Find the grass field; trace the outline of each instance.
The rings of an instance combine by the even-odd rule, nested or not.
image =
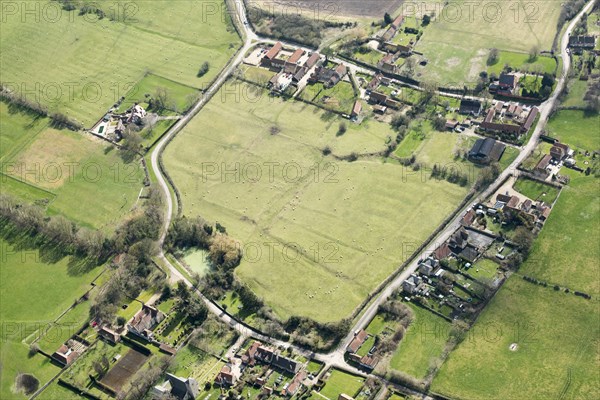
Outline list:
[[[320,321],[335,321],[347,316],[377,284],[399,265],[461,200],[468,189],[442,181],[433,181],[425,174],[374,159],[345,162],[322,156],[321,149],[328,145],[336,155],[381,151],[387,137],[393,134],[387,125],[370,120],[360,125],[348,124],[348,131],[342,136],[336,135],[340,119],[305,104],[262,96],[256,101],[235,101],[235,96],[222,97],[233,89],[226,86],[165,150],[165,164],[182,194],[184,213],[220,222],[230,234],[241,242],[245,256],[235,273],[271,306],[282,319],[296,314],[309,316]],[[271,126],[278,126],[277,134],[272,133]],[[247,90],[248,85],[241,85],[240,91]]]
[[[542,50],[550,50],[555,34],[561,3],[557,1],[547,1],[535,3],[499,3],[488,0],[476,4],[471,10],[467,0],[453,0],[448,3],[425,30],[416,48],[417,51],[422,52],[429,61],[427,66],[415,69],[422,75],[415,78],[439,83],[443,85],[460,87],[475,83],[480,72],[486,70],[486,62],[490,48],[494,47],[504,51],[528,52],[533,46],[537,46]]]
[[[534,399],[562,398],[569,399],[592,399],[600,389],[598,339],[600,322],[597,311],[598,305],[597,300],[587,301],[577,297],[525,282],[517,276],[512,276],[484,310],[467,337],[450,356],[433,382],[432,390],[455,398],[482,399],[498,398],[511,399],[523,398]],[[509,346],[514,343],[518,344],[516,351],[510,351]],[[528,262],[522,268],[527,269]]]
[[[352,397],[354,397],[362,387],[365,379],[345,373],[339,370],[333,369],[330,376],[327,380],[325,385],[319,393],[330,400],[336,400],[340,394],[344,393]]]
[[[599,180],[573,171],[570,184],[563,188],[559,198],[538,238],[534,243],[532,253],[528,261],[520,270],[525,274],[544,280],[566,286],[574,290],[579,290],[597,297],[600,292],[600,282],[598,278],[598,268],[597,261],[600,256],[600,249],[595,245],[600,239],[598,228],[600,221],[600,200],[598,196],[600,187]]]
[[[401,371],[420,379],[425,376],[430,365],[433,360],[441,355],[448,338],[450,329],[450,325],[447,321],[423,308],[409,304],[414,314],[414,318],[399,346],[393,355],[390,362],[390,368]]]
[[[202,276],[209,271],[210,265],[207,259],[208,252],[204,250],[199,250],[195,249],[195,250],[187,252],[184,258],[185,262],[192,272],[194,272]]]
[[[559,191],[557,188],[535,181],[528,179],[523,178],[519,178],[513,186],[515,190],[533,200],[542,200],[547,203],[552,204],[558,195]]]
[[[328,109],[340,111],[341,112],[350,113],[355,101],[355,97],[351,83],[343,81],[331,88],[327,88],[321,83],[310,84],[305,87],[300,96],[304,99],[323,106]]]
[[[36,92],[28,96],[48,106],[51,111],[61,111],[88,126],[100,118],[103,112],[122,96],[148,72],[196,88],[203,88],[216,76],[239,45],[240,40],[226,15],[220,10],[222,4],[204,0],[200,1],[157,1],[136,3],[132,11],[132,3],[118,2],[105,6],[108,18],[98,19],[93,15],[78,16],[78,11],[56,13],[57,6],[50,1],[38,3],[38,10],[51,9],[52,19],[39,15],[25,16],[18,12],[4,19],[0,46],[3,56],[1,64],[4,82],[19,90]],[[201,78],[195,76],[204,61],[210,62],[210,70]],[[129,6],[129,13],[122,11]]]
[[[3,173],[0,177],[3,193],[10,194],[30,202],[41,199],[48,199],[47,214],[61,214],[79,224],[94,228],[103,229],[111,228],[130,213],[135,204],[142,185],[144,174],[142,166],[135,162],[126,164],[122,161],[119,151],[100,140],[82,133],[53,129],[48,126],[48,119],[36,119],[30,115],[12,114],[4,104],[0,102],[0,119],[2,123],[2,139],[5,140],[10,150],[4,152],[4,143],[2,149]]]
[[[561,104],[565,107],[579,107],[583,108],[586,107],[586,103],[583,99],[588,87],[588,82],[577,79],[575,79],[569,82],[568,90],[568,94]]]
[[[498,77],[506,64],[522,72],[540,72],[542,73],[547,72],[551,74],[555,72],[557,65],[556,61],[553,58],[544,56],[539,56],[535,61],[531,62],[530,59],[529,54],[525,52],[500,51],[498,61],[494,64],[486,67],[489,74],[495,73]]]
[[[591,151],[600,150],[600,138],[597,133],[600,125],[600,115],[578,110],[561,110],[552,116],[547,125],[547,130],[551,136],[559,138],[561,142],[568,143],[571,147]]]
[[[28,356],[29,347],[24,341],[30,342],[38,335],[38,331],[47,329],[49,323],[55,319],[89,288],[91,282],[100,272],[99,268],[87,271],[78,270],[75,264],[66,259],[53,263],[44,262],[45,255],[37,250],[18,250],[0,238],[0,254],[2,261],[2,268],[0,268],[0,308],[2,339],[0,350],[0,359],[3,367],[0,382],[0,398],[26,398],[11,392],[16,374],[21,372],[34,374],[43,384],[61,370],[51,364],[48,359],[40,355]],[[67,337],[74,333],[81,324],[70,324],[68,318],[52,330],[53,337]]]

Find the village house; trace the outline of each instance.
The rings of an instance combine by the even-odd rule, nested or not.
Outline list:
[[[571,151],[568,145],[558,142],[556,142],[552,147],[550,150],[550,154],[554,160],[559,161],[561,161],[570,155],[570,151]]]
[[[385,104],[387,100],[387,95],[383,94],[384,93],[372,91],[369,96],[369,102],[372,104]]]
[[[446,131],[447,130],[453,131],[458,126],[459,122],[456,120],[446,120],[445,127]]]
[[[354,398],[344,393],[341,393],[338,397],[338,399],[336,400],[354,400]]]
[[[548,177],[548,173],[547,169],[552,159],[552,155],[544,155],[540,161],[538,162],[533,171],[534,175],[544,178]]]
[[[368,335],[366,331],[361,329],[358,333],[356,333],[353,339],[348,345],[346,349],[346,352],[351,353],[356,353],[358,350],[367,339]]]
[[[272,65],[273,59],[274,61],[283,48],[283,45],[279,42],[278,42],[270,48],[265,54],[261,60],[261,64],[265,67],[270,68]]]
[[[345,76],[347,72],[347,68],[343,64],[339,64],[335,69],[326,68],[322,67],[317,67],[315,71],[309,79],[309,83],[314,83],[319,82],[323,83],[326,88],[330,88],[334,86]]]
[[[515,88],[516,88],[517,84],[517,79],[516,75],[513,74],[501,73],[499,80],[498,87],[500,91],[512,93]]]
[[[70,365],[80,354],[76,351],[74,349],[71,345],[67,344],[63,344],[52,354],[52,358],[56,361],[65,366]]]
[[[367,85],[366,89],[366,93],[368,94],[372,91],[376,89],[381,83],[383,76],[381,73],[377,73],[371,80]]]
[[[145,339],[149,339],[152,338],[152,329],[164,319],[165,315],[155,307],[143,304],[141,309],[127,325],[128,331],[135,335],[139,336]]]
[[[479,138],[475,143],[471,149],[468,154],[468,158],[473,161],[477,163],[486,164],[499,161],[503,154],[506,146],[502,143],[495,140],[491,138]]]
[[[459,109],[459,113],[465,115],[471,115],[475,117],[479,116],[482,110],[482,104],[480,101],[476,100],[465,99],[461,99]]]
[[[476,217],[476,213],[471,207],[463,217],[461,221],[461,225],[467,227],[472,225]]]
[[[282,391],[282,395],[290,397],[296,394],[299,390],[303,382],[307,375],[305,371],[303,370],[297,373],[294,377],[291,382],[285,385]]]
[[[424,275],[429,276],[433,275],[439,268],[439,262],[435,259],[431,257],[429,257],[418,264],[418,271],[419,273]]]
[[[263,346],[258,342],[254,342],[242,357],[242,364],[253,366],[257,361],[271,366],[289,373],[296,374],[301,369],[302,365],[298,362],[280,355],[274,350],[269,347]]]
[[[416,294],[420,289],[422,283],[422,279],[417,275],[412,274],[411,276],[404,281],[403,281],[402,285],[402,289],[406,292],[410,294]]]
[[[236,382],[236,378],[232,371],[232,366],[229,364],[225,364],[221,369],[217,375],[214,381],[216,385],[223,387],[228,387],[233,386]]]
[[[106,326],[101,327],[98,332],[99,336],[103,338],[109,342],[113,344],[115,344],[121,340],[121,339],[120,335]]]
[[[388,53],[379,61],[377,65],[382,71],[390,73],[396,73],[397,71],[397,67],[395,63],[398,58],[397,54]]]
[[[568,47],[579,50],[585,49],[590,50],[595,48],[595,43],[596,37],[589,35],[570,35],[569,40]]]

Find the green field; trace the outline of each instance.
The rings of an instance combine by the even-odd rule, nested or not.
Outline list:
[[[600,321],[598,317],[598,299],[589,301],[526,282],[513,275],[484,310],[467,337],[450,356],[433,382],[431,390],[455,398],[482,399],[515,399],[519,398],[536,399],[560,398],[571,399],[590,399],[600,390],[598,370],[598,342]],[[514,343],[518,344],[516,351],[511,351],[509,347]],[[522,268],[527,269],[527,262]]]
[[[499,57],[497,62],[491,66],[487,66],[487,72],[490,74],[494,73],[498,76],[501,74],[506,64],[522,72],[539,72],[543,73],[546,72],[552,74],[556,71],[557,63],[553,58],[544,56],[538,56],[536,60],[532,62],[530,60],[529,54],[524,52],[523,53],[507,51],[500,51]]]
[[[117,100],[122,96],[148,72],[196,88],[202,88],[213,80],[240,44],[240,40],[232,26],[228,15],[220,11],[221,4],[208,1],[159,1],[134,3],[122,1],[104,5],[107,18],[99,19],[91,14],[79,16],[79,11],[58,11],[55,2],[29,4],[30,8],[39,10],[31,16],[23,17],[20,12],[4,16],[0,46],[3,55],[2,62],[3,82],[10,83],[20,90],[38,92],[28,97],[49,107],[50,111],[61,111],[89,127]],[[195,75],[206,60],[211,66],[207,74],[200,78]],[[47,10],[53,18],[39,17],[40,10]]]
[[[600,123],[600,114],[594,114],[579,110],[561,110],[552,116],[548,123],[547,128],[549,135],[556,137],[562,142],[569,144],[572,147],[584,150],[593,151],[600,149],[600,138],[598,134]]]
[[[541,200],[551,205],[557,197],[559,192],[557,188],[535,181],[528,179],[523,178],[519,178],[512,187],[520,193],[535,201],[537,200]]]
[[[249,88],[241,84],[238,97],[230,94],[236,87],[226,86],[165,150],[165,165],[182,193],[183,208],[186,215],[198,215],[225,225],[228,233],[241,242],[245,257],[235,273],[270,305],[281,318],[297,315],[305,315],[320,321],[336,321],[348,315],[368,293],[403,261],[461,201],[468,189],[442,181],[429,180],[429,175],[376,159],[367,159],[348,162],[322,156],[321,149],[326,146],[339,155],[383,150],[387,137],[393,134],[388,125],[369,120],[360,125],[349,124],[345,135],[336,136],[340,119],[301,103],[263,96],[250,102],[240,96]],[[278,128],[275,135],[271,129],[272,125]]]
[[[300,96],[304,99],[320,105],[328,109],[334,110],[347,113],[350,113],[355,101],[355,97],[352,85],[351,83],[342,81],[331,88],[327,88],[321,83],[310,84],[305,87]]]
[[[50,215],[61,214],[79,224],[98,229],[111,229],[120,221],[132,212],[142,185],[144,174],[142,166],[136,162],[125,164],[122,160],[119,150],[87,134],[65,130],[57,130],[48,126],[48,119],[36,119],[30,115],[12,114],[4,104],[0,102],[0,119],[2,123],[2,136],[11,150],[2,152],[3,167],[0,182],[3,192],[20,198],[29,202],[42,199],[48,199],[47,211]]]
[[[534,46],[538,46],[542,50],[550,50],[555,35],[561,2],[547,1],[533,4],[521,3],[499,3],[488,0],[476,4],[470,12],[468,0],[451,0],[434,20],[426,29],[416,48],[417,51],[422,52],[428,61],[427,67],[416,67],[416,79],[437,82],[442,85],[461,87],[465,84],[473,84],[477,81],[479,73],[487,68],[486,63],[490,47],[495,47],[503,51],[520,52],[528,52]]]
[[[38,331],[45,331],[51,322],[72,305],[74,301],[89,289],[91,281],[100,273],[100,269],[80,270],[77,265],[66,258],[54,263],[45,262],[44,254],[37,250],[17,250],[5,241],[0,239],[0,254],[2,261],[0,271],[0,311],[2,326],[2,341],[0,349],[0,358],[2,366],[0,398],[26,398],[12,392],[16,373],[33,373],[43,384],[59,372],[59,368],[51,364],[48,359],[39,354],[32,357],[28,356],[28,344],[40,335]],[[65,319],[52,329],[48,339],[67,337],[74,333],[85,320],[72,321],[67,313]]]
[[[569,82],[568,93],[566,97],[562,102],[562,106],[567,107],[577,107],[584,108],[586,107],[586,103],[583,99],[588,87],[588,82],[582,80],[576,79]]]
[[[600,233],[597,226],[600,221],[600,199],[598,198],[599,184],[598,180],[573,171],[570,184],[564,187],[559,198],[538,238],[534,243],[531,258],[521,269],[522,273],[544,280],[597,296],[600,292],[597,262],[600,256],[600,249],[595,245],[600,239]]]
[[[186,253],[184,259],[185,262],[192,272],[199,274],[201,276],[205,275],[209,271],[210,265],[207,259],[208,251],[195,249]]]
[[[414,318],[399,346],[393,355],[390,364],[390,368],[401,371],[420,379],[424,377],[433,360],[441,356],[443,350],[449,337],[450,325],[447,321],[427,310],[421,307],[410,304],[410,308],[413,310]]]
[[[344,393],[352,397],[354,397],[362,387],[365,379],[345,373],[339,370],[333,369],[330,376],[327,380],[325,385],[319,393],[330,400],[336,400],[340,394]],[[318,396],[313,398],[319,398]]]

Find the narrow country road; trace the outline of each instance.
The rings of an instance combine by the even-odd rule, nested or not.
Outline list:
[[[275,40],[260,38],[250,29],[243,0],[233,0],[238,26],[244,37],[244,44],[235,56],[222,71],[200,99],[186,115],[182,117],[156,146],[151,154],[151,166],[157,178],[157,182],[163,193],[166,203],[166,210],[162,232],[159,241],[161,249],[158,257],[170,270],[171,282],[182,281],[192,288],[193,284],[176,269],[164,255],[162,248],[172,218],[174,207],[168,184],[159,165],[160,155],[168,143],[202,108],[219,89],[238,65],[240,65],[246,52],[257,43],[274,44]],[[194,289],[206,304],[210,311],[216,315],[225,323],[238,331],[244,337],[253,337],[276,346],[291,347],[298,352],[323,362],[327,365],[336,367],[366,377],[364,372],[347,364],[344,359],[344,350],[353,337],[354,332],[365,327],[375,315],[380,305],[417,269],[419,256],[417,256],[394,280],[389,283],[367,307],[358,319],[348,335],[340,344],[336,350],[328,354],[314,353],[282,341],[263,335],[232,317],[206,298],[195,287]],[[514,174],[518,165],[535,149],[540,135],[547,123],[550,113],[557,101],[559,93],[565,88],[571,63],[567,48],[569,36],[577,22],[592,6],[595,0],[591,0],[569,24],[561,40],[561,55],[563,62],[563,69],[557,80],[556,88],[551,97],[539,106],[540,114],[538,123],[530,139],[510,166],[485,190],[473,202],[482,201],[491,195],[509,175]],[[434,251],[437,245],[447,240],[460,225],[460,221],[465,210],[473,204],[471,203],[462,210],[456,216],[423,250],[421,254],[428,254]],[[353,72],[365,72],[372,75],[372,70],[350,64],[349,66]],[[299,47],[310,52],[315,49]],[[343,61],[334,58],[338,63]],[[292,47],[300,46],[288,44]]]

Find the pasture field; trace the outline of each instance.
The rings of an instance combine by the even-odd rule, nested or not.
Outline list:
[[[48,119],[44,118],[38,118],[30,114],[18,111],[3,101],[0,101],[0,160],[4,160],[9,159],[16,154],[33,139],[41,131],[48,125]]]
[[[586,107],[586,103],[583,99],[588,87],[588,82],[577,79],[574,79],[569,82],[568,87],[568,93],[565,99],[560,103],[564,107],[577,107],[584,108]]]
[[[40,387],[61,370],[55,366],[45,357],[38,354],[32,357],[28,355],[29,348],[25,340],[31,341],[57,317],[72,304],[74,300],[85,293],[93,279],[100,273],[100,269],[80,270],[67,258],[54,262],[46,262],[47,254],[38,250],[18,250],[3,239],[0,239],[0,254],[2,261],[2,268],[0,268],[0,308],[2,341],[0,348],[0,361],[3,366],[0,381],[0,398],[26,398],[13,392],[13,385],[17,373],[32,373],[40,382]],[[61,330],[66,334],[75,332],[78,327],[63,325]],[[62,332],[55,329],[53,333]]]
[[[393,134],[388,125],[369,120],[360,125],[349,124],[345,135],[336,136],[340,118],[305,104],[262,96],[251,102],[223,96],[233,89],[228,84],[174,140],[164,153],[165,164],[177,186],[181,188],[184,215],[197,215],[225,226],[228,233],[241,242],[244,258],[235,273],[273,308],[279,317],[286,318],[292,315],[305,315],[320,321],[336,321],[348,315],[368,293],[403,261],[455,207],[467,193],[467,189],[446,182],[429,179],[429,175],[373,158],[358,159],[354,162],[339,161],[330,156],[324,157],[321,150],[328,145],[335,155],[381,151],[387,138]]]
[[[417,74],[416,79],[441,83],[443,85],[460,86],[474,84],[480,72],[486,70],[486,63],[489,49],[495,47],[502,51],[527,52],[534,46],[538,46],[541,50],[550,50],[557,30],[557,23],[560,11],[561,1],[547,1],[532,3],[499,3],[488,0],[479,3],[470,10],[468,0],[452,0],[438,13],[432,22],[424,31],[423,35],[417,45],[416,50],[423,53],[428,61],[427,66],[415,69],[422,75]]]
[[[148,73],[129,90],[119,108],[120,111],[124,111],[133,106],[136,102],[141,104],[145,107],[147,106],[148,96],[154,96],[158,88],[164,89],[168,95],[167,108],[171,111],[181,113],[185,112],[199,96],[199,90],[156,75]]]
[[[512,275],[486,307],[465,339],[451,354],[434,380],[431,388],[433,392],[441,393],[453,398],[484,399],[496,398],[513,399],[521,398],[536,399],[560,398],[577,399],[593,398],[600,389],[598,339],[600,322],[597,311],[598,307],[597,298],[590,301],[548,288],[528,283],[517,276]],[[513,352],[510,347],[514,343],[518,346]],[[521,268],[529,270],[528,261]],[[546,237],[539,237],[538,241],[547,241]],[[531,257],[539,252],[535,249]],[[585,266],[591,268],[594,264]]]
[[[533,245],[532,252],[527,262],[521,267],[520,272],[538,279],[585,292],[597,298],[600,293],[600,282],[598,278],[598,268],[597,261],[600,256],[600,249],[595,245],[600,239],[598,228],[600,221],[600,201],[598,197],[599,183],[598,179],[578,173],[570,170],[571,183],[564,187],[556,204],[539,236]]]
[[[547,203],[552,204],[557,197],[559,192],[559,190],[552,186],[546,185],[542,183],[528,179],[524,178],[519,178],[513,186],[515,190],[533,200],[542,200]]]
[[[560,110],[550,118],[547,127],[548,132],[550,136],[557,137],[561,142],[569,144],[572,148],[576,148],[582,150],[595,151],[600,149],[600,138],[597,133],[600,125],[600,115],[597,113],[591,113],[580,110]]]
[[[82,327],[89,317],[91,304],[88,300],[79,304],[65,314],[57,321],[49,324],[50,328],[44,331],[41,339],[37,342],[40,348],[47,353],[51,354],[55,351],[73,335],[78,329]]]
[[[319,393],[330,400],[338,399],[338,396],[343,393],[355,398],[364,383],[364,378],[358,377],[341,371],[336,369],[333,369],[330,376],[327,380],[325,385]],[[318,396],[313,398],[319,398]]]
[[[404,337],[390,360],[390,368],[400,371],[402,371],[419,379],[424,378],[432,361],[441,355],[444,348],[449,337],[450,325],[447,321],[427,310],[421,307],[408,303],[414,314],[414,320],[409,326]]]
[[[83,133],[54,129],[47,126],[48,119],[39,122],[27,115],[31,124],[46,124],[43,129],[20,147],[19,152],[13,152],[2,159],[4,175],[0,176],[3,192],[31,202],[40,199],[48,199],[47,211],[50,215],[61,214],[79,224],[98,229],[109,229],[128,215],[134,207],[144,178],[143,166],[136,162],[127,164],[122,161],[118,150],[102,141]],[[0,119],[11,121],[14,117],[21,119],[19,115],[6,114],[4,109],[0,109]],[[20,120],[19,124],[26,124],[26,120]],[[22,129],[21,133],[27,135],[26,131]]]
[[[105,111],[148,72],[196,88],[203,88],[215,77],[239,45],[240,40],[231,23],[229,17],[219,10],[220,5],[209,0],[191,1],[159,1],[132,3],[116,2],[106,6],[107,18],[99,19],[93,14],[79,16],[79,11],[59,11],[58,16],[51,19],[34,15],[26,18],[19,13],[5,16],[0,43],[2,58],[3,83],[48,107],[51,112],[60,111],[88,127],[100,118]],[[42,10],[59,8],[58,3],[41,1],[28,6]],[[204,61],[210,62],[210,70],[201,78],[195,76]],[[217,8],[217,12],[209,12],[208,7]]]

